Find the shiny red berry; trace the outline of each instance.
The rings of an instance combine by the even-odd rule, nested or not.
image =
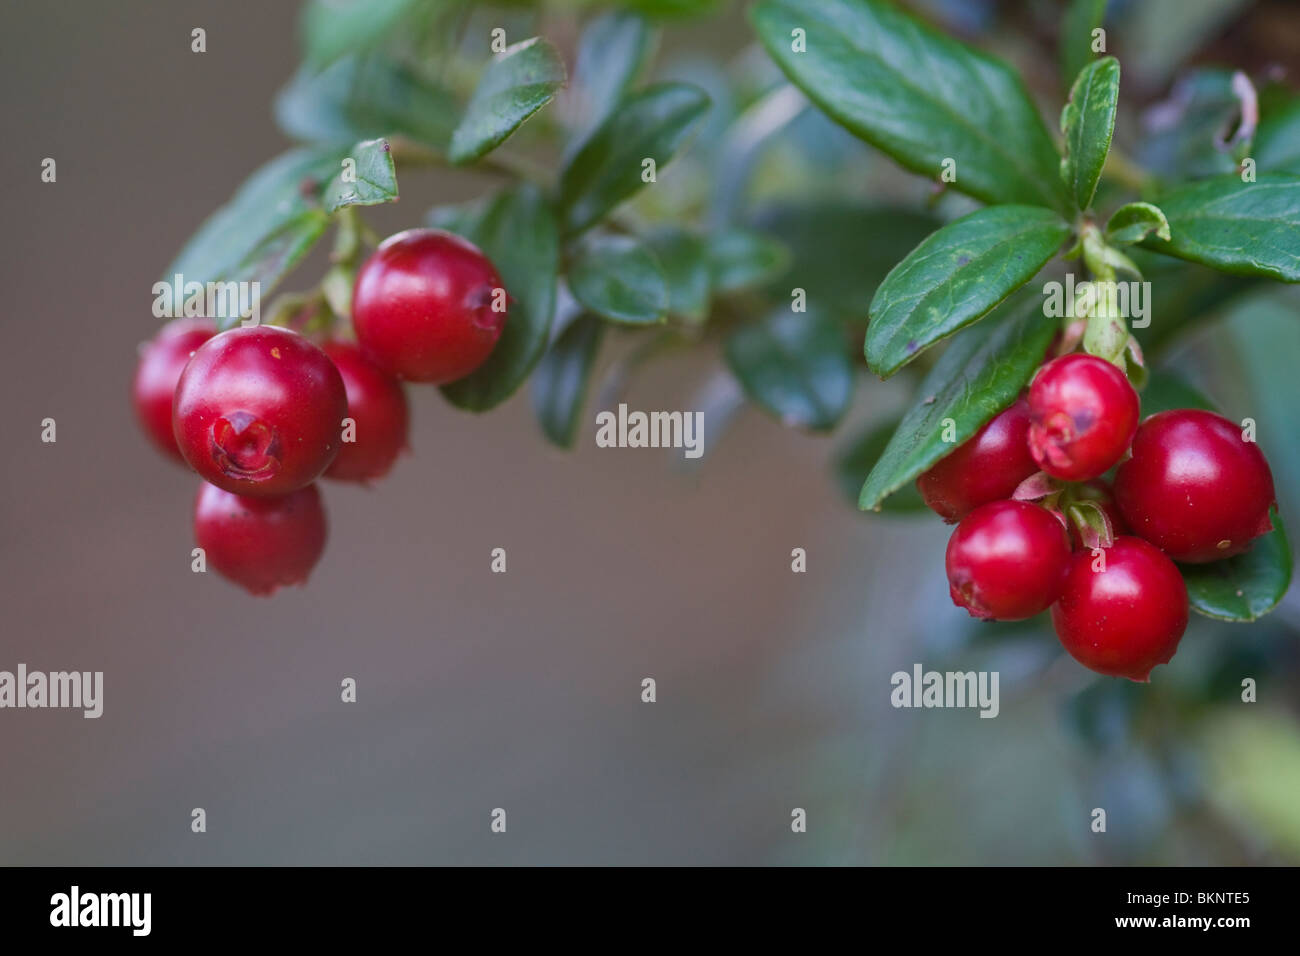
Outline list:
[[[1052,360],[1041,368],[1031,384],[1028,397],[1031,419],[1029,442],[1031,454],[1042,469],[1052,476],[1068,481],[1082,481],[1099,476],[1118,462],[1127,449],[1137,428],[1139,413],[1139,398],[1124,373],[1113,364],[1091,355],[1075,353]]]
[[[341,374],[347,394],[349,427],[344,428],[339,453],[324,475],[335,480],[366,482],[380,478],[389,471],[400,451],[406,447],[408,431],[408,402],[401,382],[372,363],[357,346],[344,342],[331,342],[323,348]]]
[[[1029,411],[1026,400],[1019,400],[989,421],[972,437],[917,478],[917,487],[926,504],[949,523],[958,521],[979,505],[1008,498],[1022,481],[1039,470],[1028,449]]]
[[[441,384],[460,379],[477,369],[494,349],[507,319],[507,300],[503,284],[492,263],[473,244],[448,232],[417,228],[388,237],[361,267],[355,282],[351,315],[359,344],[376,363],[390,373],[409,380]]]
[[[308,485],[328,467],[339,450],[342,421],[348,413],[344,381],[327,355],[300,335],[281,328],[264,326],[232,329],[216,336],[196,350],[182,374],[175,391],[173,422],[176,441],[187,462],[208,482],[233,493],[260,496],[283,495]]]
[[[1155,547],[1135,536],[1116,537],[1114,545],[1095,556],[1091,551],[1079,550],[1071,557],[1060,599],[1052,610],[1052,621],[1063,646],[1079,663],[1102,674],[1146,681],[1153,666],[1170,661],[1187,626],[1189,605],[1185,584],[1175,565]]]
[[[982,505],[964,518],[951,535],[946,552],[946,568],[953,602],[979,618],[1009,621],[1027,618],[1048,608],[1059,596],[1070,551],[1066,530],[1059,518],[1045,509],[1027,502],[1006,500]]]
[[[207,563],[229,579],[256,595],[269,595],[281,586],[304,584],[323,553],[327,534],[326,519],[317,487],[312,484],[281,497],[247,497],[230,493],[204,482],[196,496],[194,524],[196,543],[204,550]]]
[[[132,385],[133,404],[139,421],[146,434],[156,447],[166,455],[183,462],[173,431],[172,416],[173,396],[180,376],[192,353],[216,333],[215,324],[209,319],[183,318],[167,323],[150,342],[141,345],[139,360]]]
[[[1185,409],[1159,413],[1148,418],[1139,428],[1132,447],[1132,456],[1116,473],[1115,488],[1118,504],[1134,533],[1151,542],[1176,561],[1199,563],[1242,554],[1254,539],[1272,529],[1269,510],[1276,500],[1272,475],[1266,459],[1255,443],[1243,440],[1241,428],[1221,416],[1203,410]]]

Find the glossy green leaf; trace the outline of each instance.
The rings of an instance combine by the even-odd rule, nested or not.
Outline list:
[[[639,325],[663,322],[671,302],[668,283],[654,254],[640,240],[624,235],[603,235],[588,239],[579,247],[567,272],[569,288],[575,298],[590,311],[616,322]]]
[[[1236,275],[1263,276],[1287,282],[1300,282],[1300,176],[1276,173],[1260,175],[1255,183],[1245,183],[1235,174],[1211,178],[1164,193],[1157,199],[1171,226],[1171,241],[1149,239],[1142,245],[1154,251],[1196,262]]]
[[[784,271],[789,261],[789,255],[784,245],[776,239],[751,230],[732,228],[711,236],[708,245],[708,265],[715,293],[728,293],[762,284],[769,281]]]
[[[464,164],[479,158],[497,147],[525,121],[552,99],[565,81],[565,66],[560,54],[551,44],[540,38],[533,38],[509,47],[489,64],[468,104],[464,117],[453,133],[448,154],[453,163]]]
[[[579,140],[608,116],[647,66],[654,46],[655,33],[642,16],[626,11],[613,10],[595,18],[585,26],[578,47],[570,90],[577,118],[575,125],[575,139]]]
[[[1061,81],[1063,89],[1069,91],[1081,70],[1094,58],[1093,45],[1093,30],[1103,25],[1107,0],[1070,0],[1061,22],[1059,41],[1059,58],[1061,66]]]
[[[1257,539],[1245,554],[1222,561],[1199,565],[1178,565],[1187,585],[1191,608],[1202,615],[1222,620],[1245,622],[1256,620],[1273,609],[1282,599],[1290,584],[1292,573],[1292,556],[1281,521],[1275,509],[1272,513],[1273,531]]]
[[[651,170],[657,180],[674,154],[683,146],[691,130],[709,108],[709,98],[696,87],[676,82],[652,86],[626,99],[589,137],[564,167],[559,183],[559,206],[567,234],[585,230],[648,183]]]
[[[325,189],[323,199],[325,209],[330,213],[351,205],[371,206],[398,200],[398,189],[395,167],[389,144],[383,138],[359,142],[341,162],[352,161],[352,166],[342,168]]]
[[[300,26],[305,60],[317,67],[323,66],[348,53],[366,50],[392,30],[415,8],[427,0],[307,0],[302,9]]]
[[[593,315],[581,315],[567,326],[541,360],[533,376],[531,389],[534,409],[544,434],[552,443],[564,448],[572,447],[589,386],[591,374],[605,329],[605,323]]]
[[[340,168],[341,151],[316,148],[302,148],[283,154],[264,165],[240,186],[232,198],[208,217],[166,270],[164,279],[170,283],[178,273],[185,282],[259,282],[261,296],[265,297],[302,258],[326,230],[331,220],[321,203],[321,190]],[[220,327],[227,328],[237,323],[238,315],[215,316]]]
[[[511,300],[506,324],[500,339],[485,363],[467,377],[442,387],[443,395],[457,407],[474,412],[491,409],[512,395],[526,379],[544,352],[550,333],[556,298],[556,279],[560,258],[557,220],[545,198],[535,186],[519,185],[494,196],[488,203],[462,211],[455,229],[482,249],[496,266]]]
[[[904,417],[863,486],[859,498],[859,508],[878,510],[885,498],[903,488],[952,450],[954,445],[944,441],[945,421],[952,419],[952,437],[958,445],[973,436],[980,427],[1013,402],[1040,364],[1056,331],[1059,320],[1043,314],[1041,296],[1025,293],[1010,300],[991,319],[955,338],[922,382],[917,392],[916,403]]]
[[[304,68],[277,95],[274,106],[277,123],[289,136],[313,142],[348,145],[362,139],[399,137],[439,149],[444,149],[456,124],[458,107],[448,92],[416,71],[373,54],[362,60],[346,56],[316,74]]]
[[[835,456],[834,469],[837,482],[846,499],[856,506],[864,482],[877,463],[899,423],[895,420],[872,426],[842,448]],[[899,489],[897,493],[885,499],[881,510],[885,512],[909,513],[926,512],[928,509],[913,482]]]
[[[1171,237],[1169,223],[1163,212],[1158,206],[1144,202],[1131,202],[1121,207],[1113,213],[1106,225],[1106,238],[1109,243],[1126,245],[1140,242],[1148,236],[1154,236],[1167,242]]]
[[[1069,99],[1062,112],[1061,129],[1065,145],[1065,154],[1060,163],[1061,176],[1078,209],[1087,210],[1091,204],[1111,145],[1118,102],[1120,63],[1113,57],[1106,57],[1090,63],[1081,71],[1070,92]]]
[[[727,338],[724,351],[727,363],[749,398],[787,425],[817,430],[832,428],[847,409],[853,395],[854,371],[846,347],[842,328],[828,317],[816,312],[796,313],[782,307],[755,323],[740,327]]]
[[[884,278],[872,301],[864,351],[871,370],[884,378],[894,373],[930,346],[984,316],[1030,279],[1055,255],[1070,232],[1070,226],[1055,213],[1042,207],[1008,205],[987,207],[947,224],[920,244]]]
[[[1070,205],[1058,171],[1059,158],[1051,136],[1018,74],[1004,62],[966,46],[880,0],[761,0],[751,12],[762,45],[787,76],[829,116],[912,171],[938,180],[949,162],[956,162],[954,188],[989,203],[1037,204],[1065,212]]]
[[[701,322],[708,317],[711,297],[711,285],[707,245],[702,238],[684,230],[673,227],[665,227],[651,234],[647,239],[647,244],[659,263],[669,288],[669,312],[691,322]]]

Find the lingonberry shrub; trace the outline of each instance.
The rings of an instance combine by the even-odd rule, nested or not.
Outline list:
[[[1021,398],[978,430],[975,435],[918,477],[917,488],[928,507],[950,523],[958,521],[978,506],[1010,497],[1019,485],[1038,469],[1027,444],[1030,419],[1028,404]]]
[[[1052,476],[1069,481],[1084,481],[1099,476],[1116,464],[1127,449],[1137,428],[1139,415],[1139,398],[1124,373],[1112,363],[1092,355],[1070,354],[1052,360],[1040,369],[1031,383],[1028,400],[1031,423],[1028,431],[1030,452],[1040,467]]]
[[[1271,469],[1256,443],[1244,440],[1241,428],[1219,415],[1195,408],[1157,413],[1142,424],[1133,443],[1131,456],[1118,470],[1114,484],[1119,506],[1133,531],[1160,548],[1175,561],[1197,563],[1209,562],[1244,553],[1256,538],[1272,530],[1269,512],[1276,499]]]
[[[978,618],[1008,621],[1022,620],[1044,611],[1059,597],[1070,549],[1065,527],[1056,516],[1035,504],[1006,500],[982,505],[963,518],[948,541],[945,564],[953,602]]]
[[[346,428],[337,456],[324,473],[326,477],[337,480],[366,483],[382,477],[388,473],[399,454],[407,446],[409,413],[407,399],[401,382],[374,365],[354,344],[338,341],[326,344],[324,350],[340,372],[345,386],[350,430]]]
[[[196,496],[193,523],[196,542],[204,551],[206,561],[222,574],[255,595],[270,595],[279,587],[304,584],[323,553],[327,535],[326,518],[317,487],[311,484],[285,495],[271,498],[242,496],[203,482]]]
[[[174,320],[163,327],[155,338],[141,346],[136,372],[132,384],[132,398],[138,421],[148,437],[161,452],[178,461],[184,461],[176,442],[173,429],[173,397],[178,380],[192,353],[216,333],[215,322],[202,318],[183,318]]]

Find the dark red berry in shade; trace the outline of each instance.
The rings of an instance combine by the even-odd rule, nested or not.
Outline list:
[[[1099,673],[1146,682],[1153,667],[1171,660],[1188,623],[1189,604],[1185,584],[1176,566],[1159,549],[1135,536],[1116,537],[1114,545],[1095,556],[1092,551],[1077,550],[1070,560],[1061,597],[1052,610],[1052,621],[1064,648],[1081,664]],[[1104,570],[1095,570],[1104,556]]]
[[[324,472],[338,452],[343,418],[348,414],[344,383],[336,367],[323,351],[301,336],[281,328],[264,326],[233,329],[215,336],[195,352],[181,376],[175,392],[173,423],[177,443],[187,462],[208,482],[233,493],[260,496],[282,495],[306,486]]]
[[[351,317],[360,346],[381,367],[392,374],[413,381],[441,384],[460,379],[477,369],[493,351],[507,319],[507,300],[502,282],[492,263],[472,243],[450,233],[418,228],[387,238],[359,269],[354,288]]]
[[[345,481],[366,482],[380,478],[389,471],[398,455],[407,445],[408,425],[408,404],[401,382],[375,365],[353,343],[331,342],[323,349],[341,373],[347,394],[348,418],[352,420],[351,435],[344,433],[338,454],[324,474],[328,478]]]
[[[204,550],[207,563],[227,578],[255,595],[269,595],[279,587],[303,584],[323,553],[327,534],[326,519],[317,487],[312,484],[281,497],[250,497],[235,495],[204,482],[196,498],[194,524],[196,543]]]
[[[957,606],[966,608],[973,617],[1009,621],[1024,619],[1047,609],[1059,596],[1070,551],[1064,524],[1051,512],[1027,502],[1006,500],[982,505],[964,518],[953,532],[946,550],[946,567],[952,599]]]
[[[192,353],[216,333],[215,325],[210,319],[182,318],[170,322],[161,329],[155,338],[141,346],[139,359],[132,386],[133,403],[139,421],[148,437],[159,450],[178,461],[183,461],[174,436],[172,420],[173,396],[180,376]]]
[[[1020,483],[1039,469],[1028,449],[1029,411],[1027,401],[1021,398],[987,423],[972,437],[917,478],[917,487],[926,504],[949,523],[958,521],[975,508],[983,504],[1010,497]]]
[[[1159,413],[1148,418],[1139,428],[1132,447],[1132,457],[1121,466],[1115,478],[1116,501],[1134,533],[1155,545],[1176,561],[1197,563],[1212,561],[1243,553],[1255,538],[1271,530],[1269,510],[1276,500],[1270,467],[1256,444],[1243,440],[1241,429],[1227,419],[1207,411],[1186,409]]]
[[[1039,370],[1030,387],[1028,399],[1031,418],[1029,441],[1031,454],[1042,469],[1052,476],[1068,481],[1082,481],[1099,476],[1118,462],[1128,448],[1138,425],[1139,399],[1124,373],[1117,366],[1094,356],[1076,353],[1054,359]]]
[[[1110,485],[1102,479],[1092,479],[1076,489],[1077,500],[1091,502],[1104,512],[1110,523],[1113,537],[1129,533],[1129,529],[1115,501],[1113,491]],[[1071,542],[1076,549],[1084,546],[1076,525],[1071,520],[1069,527]]]

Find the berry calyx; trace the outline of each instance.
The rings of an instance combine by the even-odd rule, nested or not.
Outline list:
[[[1070,499],[1066,507],[1075,509],[1092,507],[1104,514],[1109,523],[1112,536],[1118,536],[1130,533],[1115,500],[1112,488],[1102,479],[1094,479],[1079,485],[1072,486]],[[1069,521],[1069,531],[1072,545],[1077,549],[1085,546],[1078,524],[1074,521]]]
[[[949,523],[959,521],[978,506],[1010,497],[1023,480],[1039,470],[1028,449],[1029,407],[1023,397],[990,420],[976,434],[934,465],[917,479],[917,487],[926,504]]]
[[[185,460],[207,481],[231,493],[260,496],[283,495],[306,486],[324,472],[339,451],[341,422],[347,413],[347,394],[340,373],[325,353],[300,335],[281,328],[264,326],[234,329],[218,334],[194,352],[175,389],[173,421],[175,439]]]
[[[1120,536],[1111,547],[1096,552],[1078,550],[1070,558],[1060,599],[1052,609],[1052,622],[1063,646],[1078,662],[1099,673],[1146,683],[1153,666],[1170,661],[1187,626],[1189,609],[1186,587],[1177,567],[1158,548],[1135,536]]]
[[[224,576],[256,595],[269,595],[279,587],[304,584],[323,553],[327,534],[326,519],[317,487],[312,484],[284,496],[270,498],[239,496],[204,482],[195,501],[194,528],[196,543],[204,550],[207,562]]]
[[[408,403],[401,382],[372,363],[357,346],[344,342],[330,342],[323,349],[335,365],[343,380],[347,396],[347,416],[351,421],[351,436],[345,428],[337,457],[324,473],[327,478],[344,481],[367,482],[384,476],[391,468],[400,451],[407,446],[408,422]]]
[[[367,259],[357,274],[352,300],[352,319],[359,344],[374,362],[391,374],[414,381],[442,384],[465,377],[479,367],[493,351],[507,319],[507,300],[503,284],[492,263],[476,246],[457,236],[440,230],[414,229],[391,236]]]
[[[1273,479],[1267,461],[1255,443],[1243,440],[1241,429],[1223,417],[1204,410],[1186,409],[1155,413],[1140,426],[1132,445],[1132,456],[1116,473],[1115,490],[1119,507],[1134,532],[1161,549],[1173,560],[1194,563],[1214,561],[1245,552],[1255,538],[1273,529],[1268,510],[1276,503]]]
[[[160,451],[180,462],[184,461],[175,439],[172,421],[172,405],[177,383],[192,354],[216,333],[215,323],[206,318],[183,318],[167,323],[151,341],[142,345],[132,387],[133,404],[139,421],[147,436]]]
[[[1131,442],[1138,425],[1139,398],[1124,373],[1113,364],[1091,355],[1075,353],[1052,360],[1040,369],[1030,386],[1028,401],[1031,418],[1029,433],[1030,452],[1039,466],[1050,475],[1068,481],[1084,481],[1099,476],[1118,462]]]
[[[1006,621],[1023,620],[1048,608],[1059,597],[1071,548],[1062,521],[1045,509],[1026,502],[1008,500],[984,504],[962,519],[948,542],[945,561],[951,596],[957,606],[966,608],[973,617]]]

